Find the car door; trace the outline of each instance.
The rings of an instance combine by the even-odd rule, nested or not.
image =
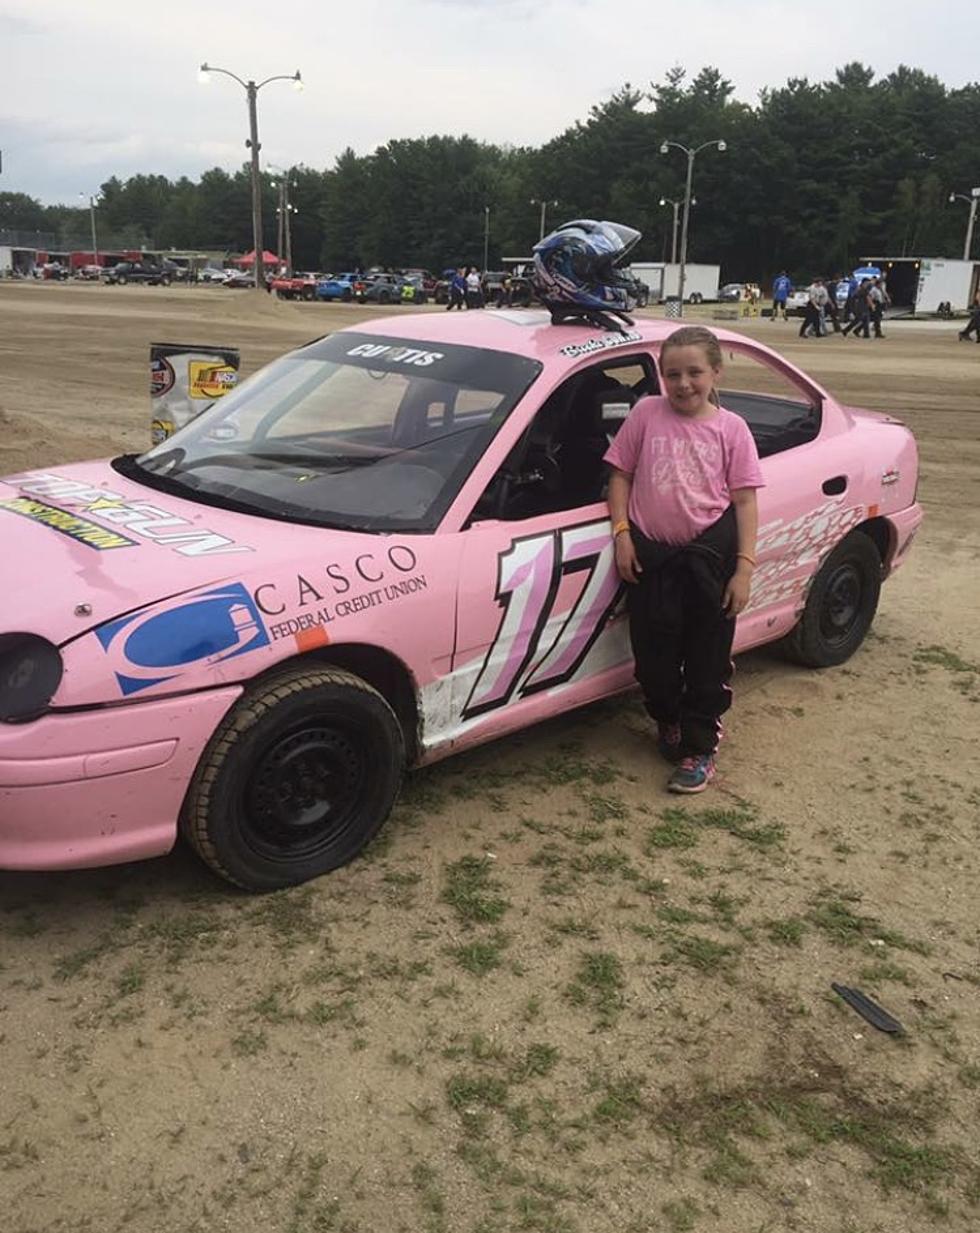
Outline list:
[[[561,489],[562,449],[554,449],[564,425],[582,426],[595,409],[588,401],[604,387],[602,413],[614,431],[638,395],[655,389],[656,373],[650,356],[630,355],[613,362],[582,367],[547,398],[478,499],[462,533],[466,541],[460,565],[456,644],[453,666],[452,709],[458,719],[458,742],[515,728],[629,686],[633,676],[621,582],[615,567],[613,542],[602,482],[606,434],[596,440],[592,455],[596,477],[591,490],[583,483],[580,500]]]
[[[755,567],[749,604],[738,620],[735,644],[736,651],[774,640],[794,627],[804,602],[808,583],[828,551],[867,514],[856,495],[861,485],[861,461],[851,446],[843,413],[828,395],[782,358],[745,340],[723,342],[725,363],[719,391],[721,404],[747,420],[759,450],[765,486],[758,493],[759,526]]]

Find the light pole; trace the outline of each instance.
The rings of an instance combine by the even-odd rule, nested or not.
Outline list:
[[[681,245],[681,255],[679,275],[679,290],[680,312],[683,316],[684,293],[688,238],[689,214],[692,201],[691,195],[694,159],[700,151],[710,146],[716,146],[721,153],[728,147],[722,138],[705,142],[695,148],[689,148],[677,142],[665,140],[660,147],[660,155],[666,155],[671,147],[678,148],[686,154],[688,162],[684,202]]]
[[[298,213],[296,207],[292,205],[289,199],[289,189],[296,186],[297,182],[291,179],[292,169],[285,171],[281,168],[269,168],[280,173],[280,179],[271,183],[278,191],[278,203],[276,208],[277,220],[277,256],[280,267],[285,251],[285,268],[288,276],[292,275],[290,215]],[[285,249],[283,242],[285,233]]]
[[[677,258],[677,234],[679,215],[679,208],[682,203],[682,199],[674,200],[661,197],[658,204],[662,207],[670,205],[673,211],[672,237],[671,258],[671,264],[676,264]],[[695,206],[697,202],[696,198],[691,198],[691,205]]]
[[[274,75],[256,84],[252,79],[245,81],[234,73],[224,69],[212,66],[205,62],[200,66],[199,79],[204,83],[208,82],[211,73],[219,73],[230,77],[241,85],[246,92],[248,108],[250,135],[246,143],[251,152],[251,185],[255,286],[259,289],[265,289],[265,273],[262,258],[263,253],[261,187],[259,164],[260,143],[258,139],[257,118],[257,95],[259,90],[271,82],[279,80],[293,81],[299,91],[304,87],[299,69],[292,75]]]
[[[539,241],[544,238],[545,230],[545,226],[546,210],[549,205],[553,207],[557,206],[559,203],[557,199],[530,199],[530,205],[540,205],[540,226]]]
[[[967,262],[970,258],[970,252],[972,245],[972,238],[978,202],[980,198],[980,187],[973,187],[969,197],[964,194],[951,192],[948,199],[951,204],[957,199],[965,201],[970,205],[963,255],[963,260]]]
[[[89,202],[92,248],[93,257],[92,260],[94,265],[98,266],[98,252],[95,211],[96,205],[100,199],[99,194],[87,194],[83,192],[78,194],[83,199],[87,197]]]
[[[486,273],[488,266],[489,231],[490,208],[487,204],[484,208],[485,221],[484,232],[483,261],[483,272]]]

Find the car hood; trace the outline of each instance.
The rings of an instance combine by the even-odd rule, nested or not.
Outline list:
[[[202,505],[155,490],[123,477],[106,460],[28,472],[0,480],[0,533],[4,547],[0,563],[0,591],[4,596],[0,630],[38,633],[59,645],[108,620],[159,600],[186,593],[207,584],[260,571],[267,561],[284,561],[314,541],[322,551],[325,535],[358,542],[362,536],[299,526]]]

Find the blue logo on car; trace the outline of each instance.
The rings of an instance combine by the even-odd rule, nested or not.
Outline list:
[[[177,677],[192,667],[217,664],[268,645],[269,638],[260,612],[243,584],[233,583],[176,602],[161,612],[158,606],[149,612],[136,613],[108,623],[94,632],[110,659],[123,695],[129,695]]]

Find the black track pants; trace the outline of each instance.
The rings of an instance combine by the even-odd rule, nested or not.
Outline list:
[[[631,636],[636,678],[642,690],[647,711],[659,724],[680,723],[684,755],[714,754],[721,731],[720,717],[731,707],[732,647],[736,620],[725,616],[716,604],[705,600],[693,579],[686,582],[681,619],[666,619],[658,611],[656,574],[645,574],[639,583],[627,588]]]

